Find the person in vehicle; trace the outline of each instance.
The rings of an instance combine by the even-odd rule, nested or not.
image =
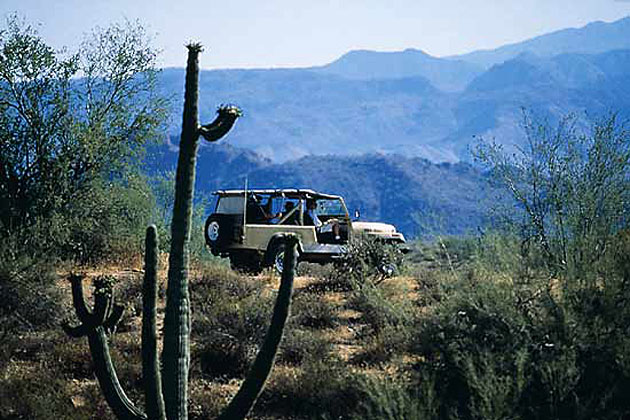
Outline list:
[[[262,198],[258,195],[253,194],[248,197],[247,206],[247,223],[267,223],[274,218],[278,215],[271,214],[266,210],[262,203]]]
[[[292,212],[292,213],[282,224],[289,225],[299,225],[298,212],[293,210],[295,209],[295,203],[291,201],[284,202],[285,203],[283,212],[279,213],[278,217],[279,221],[281,220]]]
[[[323,223],[319,218],[316,211],[317,207],[317,201],[313,199],[309,199],[306,203],[307,209],[304,215],[304,224],[314,226],[318,235],[324,242],[331,233],[334,237],[334,241],[341,241],[340,232],[340,226],[337,219],[330,219]]]

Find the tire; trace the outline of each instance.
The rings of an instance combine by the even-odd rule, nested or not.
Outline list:
[[[276,240],[270,246],[266,254],[266,266],[272,267],[278,274],[282,274],[283,270],[284,260],[285,246],[284,242]],[[296,271],[297,269],[297,265],[299,262],[299,257],[297,262],[296,260]]]
[[[219,243],[219,241],[221,238],[220,234],[221,230],[221,226],[218,220],[211,216],[207,218],[205,225],[204,233],[206,244],[210,246],[214,246]]]
[[[229,254],[230,264],[231,268],[235,271],[238,271],[246,274],[255,275],[259,274],[262,270],[261,261],[260,255],[256,252],[240,251],[234,251]]]
[[[278,274],[282,274],[284,266],[285,243],[277,242],[274,246],[273,250],[271,254],[272,262],[272,266]]]

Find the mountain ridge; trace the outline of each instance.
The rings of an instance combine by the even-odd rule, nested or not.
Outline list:
[[[423,157],[435,162],[454,162],[470,159],[469,149],[475,137],[492,138],[507,146],[517,145],[524,139],[519,127],[522,107],[553,123],[571,112],[581,117],[581,126],[588,127],[596,117],[615,110],[625,117],[630,116],[629,86],[630,62],[629,49],[618,49],[619,42],[630,43],[630,17],[611,23],[600,23],[562,33],[562,37],[578,33],[629,34],[620,41],[614,36],[613,42],[600,44],[601,49],[611,48],[598,54],[566,52],[550,56],[527,50],[477,73],[462,73],[458,90],[445,90],[438,87],[449,80],[438,78],[449,74],[435,69],[459,69],[462,63],[435,57],[416,49],[385,53],[368,51],[350,52],[334,62],[316,68],[292,69],[213,70],[200,72],[200,115],[203,122],[214,118],[215,106],[221,103],[237,103],[246,113],[228,140],[233,145],[247,148],[276,162],[291,161],[307,155],[355,155],[381,152]],[[169,68],[160,74],[160,86],[166,95],[179,98],[183,96],[183,69]],[[173,108],[172,121],[179,121],[182,110]],[[180,129],[172,123],[169,133],[177,133]],[[360,64],[377,60],[375,65]],[[538,37],[538,44],[548,38]]]

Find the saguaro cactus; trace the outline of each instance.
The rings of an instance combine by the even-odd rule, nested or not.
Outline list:
[[[190,234],[196,159],[199,135],[210,141],[216,141],[227,133],[241,114],[239,108],[232,106],[220,106],[217,117],[212,123],[200,126],[198,122],[198,56],[202,49],[199,44],[190,44],[188,48],[184,110],[180,150],[176,177],[175,200],[173,212],[171,249],[169,263],[161,372],[157,356],[156,303],[157,293],[157,234],[154,225],[147,228],[143,301],[142,353],[146,403],[146,414],[133,405],[122,390],[109,354],[106,333],[112,330],[122,315],[122,307],[113,305],[111,283],[96,281],[94,310],[90,312],[83,298],[81,277],[71,277],[75,311],[82,324],[77,327],[64,326],[70,336],[88,336],[97,377],[107,401],[119,419],[187,419],[187,393],[190,356],[190,312],[188,282]],[[221,418],[238,419],[246,416],[262,389],[273,364],[290,307],[298,240],[294,235],[286,235],[285,267],[269,330],[259,353],[243,385]]]

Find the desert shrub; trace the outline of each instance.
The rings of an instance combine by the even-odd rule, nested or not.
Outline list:
[[[244,377],[248,370],[255,356],[254,350],[249,343],[241,341],[230,335],[218,333],[208,333],[204,340],[196,344],[197,350],[195,353],[199,361],[199,366],[202,376],[211,379],[227,380],[228,379]]]
[[[262,284],[239,276],[226,266],[220,265],[208,265],[202,276],[191,283],[191,300],[193,319],[193,341],[197,343],[192,349],[194,363],[193,369],[200,369],[203,376],[213,378],[224,378],[243,377],[267,331],[272,309],[272,296],[267,295]]]
[[[444,294],[432,309],[430,314],[421,321],[416,343],[418,354],[425,360],[419,364],[420,381],[433,378],[434,393],[438,396],[440,418],[462,417],[467,418],[499,418],[512,417],[526,382],[524,378],[527,363],[530,356],[529,347],[545,349],[552,339],[545,340],[541,337],[535,337],[526,319],[527,311],[519,311],[517,290],[509,283],[454,281],[451,277],[449,285],[442,285]],[[533,307],[535,317],[540,314],[539,308]]]
[[[353,411],[358,404],[360,392],[359,383],[359,374],[346,369],[338,360],[329,358],[322,360],[310,360],[302,365],[301,370],[289,369],[279,369],[275,370],[267,386],[261,395],[255,407],[255,413],[267,413],[284,417],[313,418],[343,418]]]
[[[429,419],[433,418],[429,409],[421,404],[419,399],[415,396],[415,392],[409,389],[402,381],[390,378],[385,378],[366,376],[359,378],[360,384],[360,401],[354,412],[348,414],[348,418],[355,420],[364,419],[372,419],[395,420],[412,419],[416,420]]]
[[[55,235],[52,245],[59,253],[59,257],[66,260],[73,260],[83,263],[95,263],[105,261],[129,260],[129,257],[139,254],[138,245],[143,242],[144,230],[150,220],[154,200],[145,178],[138,175],[130,175],[122,178],[107,181],[95,180],[83,191],[79,194],[74,203],[64,214],[53,219]]]
[[[529,113],[525,112],[522,125],[525,139],[515,153],[507,153],[500,144],[482,142],[476,150],[476,158],[494,174],[494,180],[512,196],[514,205],[499,212],[499,216],[518,233],[524,246],[535,248],[542,258],[547,268],[556,273],[571,277],[575,282],[596,281],[607,253],[611,252],[611,243],[618,232],[627,226],[630,197],[630,183],[628,176],[630,169],[630,130],[613,114],[597,121],[587,129],[580,128],[576,116],[564,117],[555,127],[534,120]]]
[[[0,402],[0,418],[7,419],[38,419],[53,416],[59,419],[65,419],[80,418],[87,419],[91,417],[75,411],[70,396],[65,390],[66,384],[66,378],[49,375],[42,376],[40,371],[36,378],[31,374],[25,374],[21,377],[16,375],[9,379],[0,379]]]
[[[288,365],[296,366],[310,360],[325,360],[330,358],[333,347],[331,342],[325,337],[312,330],[306,330],[294,328],[288,328],[281,344],[278,358],[278,362]]]
[[[402,266],[403,256],[396,245],[386,243],[379,239],[366,236],[356,238],[352,238],[347,245],[346,251],[340,258],[335,261],[335,273],[338,278],[349,278],[362,283],[366,278],[373,278],[378,281],[393,275],[399,271]]]
[[[419,397],[434,396],[425,403],[434,403],[438,418],[619,418],[630,413],[630,408],[623,390],[629,385],[627,325],[630,321],[627,281],[618,275],[616,282],[610,277],[604,287],[569,290],[563,288],[559,280],[546,278],[508,279],[501,273],[494,277],[480,277],[473,267],[459,277],[439,276],[432,282],[423,281],[424,290],[433,289],[429,294],[433,297],[419,323],[413,349],[422,360],[417,366]]]
[[[363,366],[382,365],[389,362],[396,357],[408,352],[414,335],[413,326],[399,324],[397,325],[387,324],[377,332],[371,332],[363,337],[361,351],[352,357],[351,363],[356,365]]]
[[[142,315],[142,277],[137,273],[129,272],[124,275],[117,277],[114,286],[114,299],[117,304],[124,305],[125,311],[123,316],[116,327],[116,332],[128,332],[133,330]]]
[[[55,343],[49,353],[50,359],[58,362],[57,370],[65,376],[78,380],[94,378],[94,370],[91,357],[89,357],[89,350],[87,342],[78,340],[73,340],[66,336],[56,338]],[[58,333],[63,334],[63,332]]]
[[[43,263],[37,263],[27,257],[17,257],[13,259],[10,256],[0,264],[0,320],[0,339],[9,334],[16,334],[28,331],[41,331],[57,324],[64,317],[65,312],[61,305],[61,293],[56,286],[57,276],[50,265]],[[6,257],[8,252],[3,252]]]
[[[315,263],[301,262],[297,268],[297,272],[298,276],[309,277],[316,279],[325,279],[331,277],[333,274],[334,268],[334,264],[321,264]]]
[[[304,327],[308,327],[316,329],[325,328],[332,328],[336,326],[338,321],[338,308],[326,300],[324,296],[316,294],[302,292],[294,295],[292,306],[290,322]]]
[[[34,256],[76,258],[83,262],[91,261],[129,250],[128,234],[135,236],[136,222],[143,218],[145,206],[143,192],[137,189],[135,175],[140,171],[130,163],[141,154],[145,144],[159,137],[167,112],[167,102],[158,94],[157,85],[156,55],[143,28],[131,22],[94,31],[86,37],[75,53],[55,50],[44,42],[36,30],[14,15],[8,18],[0,36],[0,136],[2,143],[0,185],[0,239],[14,238],[22,253]]]
[[[383,284],[377,284],[371,281],[367,281],[361,284],[355,283],[349,298],[348,306],[362,313],[361,321],[369,325],[374,332],[378,332],[389,326],[409,325],[413,318],[413,309],[410,301],[403,299],[397,299],[389,294]]]

